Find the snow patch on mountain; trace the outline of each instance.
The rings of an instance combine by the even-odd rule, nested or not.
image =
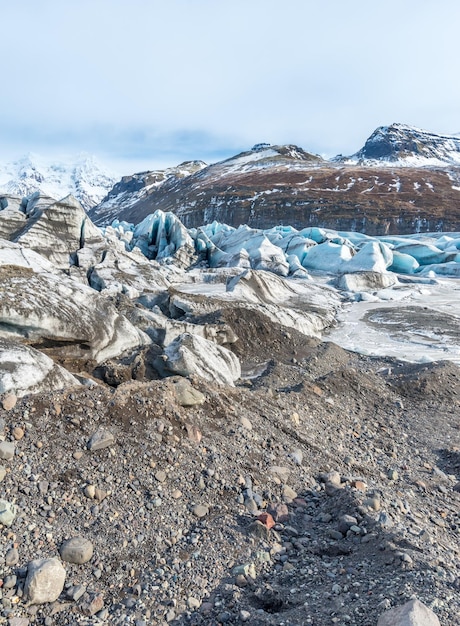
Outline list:
[[[83,207],[87,210],[98,204],[106,195],[118,179],[117,175],[111,172],[99,163],[94,156],[82,153],[75,158],[58,161],[50,161],[36,154],[31,153],[13,162],[0,164],[0,193],[24,196],[28,196],[37,191],[45,195],[58,200],[71,194],[79,200]]]
[[[335,157],[334,161],[343,163],[367,165],[398,165],[410,167],[418,167],[431,166],[436,167],[450,165],[460,165],[460,137],[456,135],[441,135],[429,132],[409,125],[395,123],[388,126],[382,126],[376,129],[358,152],[349,157]]]

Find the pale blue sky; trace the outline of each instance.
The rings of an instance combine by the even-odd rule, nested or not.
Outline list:
[[[0,46],[1,92],[0,117],[0,162],[4,162],[29,151],[52,156],[88,151],[127,174],[134,170],[172,165],[194,157],[211,163],[260,142],[297,144],[305,149],[330,156],[355,152],[376,127],[398,121],[445,134],[460,133],[460,82],[458,78],[458,26],[460,22],[459,0],[325,0],[122,0],[0,0]]]

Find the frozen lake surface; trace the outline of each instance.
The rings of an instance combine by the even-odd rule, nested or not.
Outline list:
[[[338,317],[338,325],[326,334],[324,338],[334,342],[343,347],[360,353],[379,356],[391,356],[413,362],[435,361],[448,359],[460,364],[460,279],[438,279],[437,284],[415,285],[401,285],[385,292],[388,300],[372,302],[366,301],[347,303]]]

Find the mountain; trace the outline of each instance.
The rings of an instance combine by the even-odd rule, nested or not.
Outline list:
[[[180,180],[206,167],[205,163],[201,161],[191,161],[182,163],[175,167],[171,167],[164,170],[149,171],[137,173],[129,176],[125,176],[117,183],[113,187],[98,206],[94,213],[99,223],[110,223],[114,219],[122,212],[129,212],[130,206],[148,203],[148,197],[158,191],[165,183]]]
[[[114,189],[102,204],[90,211],[91,218],[99,225],[110,223],[113,218],[137,223],[158,209],[175,213],[188,228],[217,221],[234,226],[245,224],[259,229],[288,224],[296,228],[315,226],[350,231],[360,231],[371,235],[460,230],[460,139],[432,134],[407,126],[394,124],[376,130],[356,155],[326,160],[295,146],[274,146],[259,143],[250,150],[218,163],[203,167],[186,177],[166,176],[161,185],[150,186],[147,193],[140,194],[139,190],[131,191],[126,183],[122,195],[117,195]],[[127,183],[134,185],[133,177],[128,177]]]
[[[83,153],[71,160],[51,162],[37,155],[31,153],[15,162],[0,165],[0,193],[23,196],[27,196],[37,191],[58,200],[70,194],[77,198],[85,209],[89,209],[99,203],[116,182],[117,177],[100,165],[94,157]]]
[[[337,161],[365,164],[380,164],[384,163],[411,166],[436,166],[455,165],[460,166],[460,137],[439,135],[432,133],[407,125],[394,123],[394,124],[377,128],[368,139],[362,149],[352,156],[347,158],[339,157]]]

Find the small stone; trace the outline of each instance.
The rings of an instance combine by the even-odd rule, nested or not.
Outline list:
[[[90,596],[88,600],[81,604],[81,609],[84,614],[88,616],[94,615],[103,609],[104,605],[103,595],[100,593],[95,593]]]
[[[394,481],[398,480],[399,476],[397,470],[393,469],[389,469],[387,473],[387,478],[392,481]]]
[[[90,451],[97,451],[109,447],[114,444],[115,440],[113,434],[108,431],[104,429],[98,429],[92,436],[88,442],[87,446]]]
[[[207,505],[197,504],[192,508],[192,512],[196,517],[201,518],[205,517],[209,512],[209,508]]]
[[[248,534],[261,539],[267,540],[269,536],[269,530],[266,525],[260,521],[256,520],[250,524],[248,528]]]
[[[303,454],[302,450],[298,449],[296,449],[289,455],[293,461],[296,465],[302,465],[303,458]]]
[[[27,575],[24,587],[24,594],[30,604],[41,604],[55,601],[61,593],[64,586],[66,574],[65,570],[57,558],[45,559],[34,560],[28,563],[27,570]]]
[[[367,487],[366,483],[360,480],[355,480],[351,482],[352,487],[353,487],[358,490],[364,492],[366,491]]]
[[[3,588],[6,589],[11,589],[15,587],[17,583],[17,576],[15,575],[9,575],[4,578],[3,583]]]
[[[246,497],[244,500],[244,504],[249,513],[254,514],[255,514],[259,511],[259,507],[255,501],[252,497]]]
[[[343,538],[343,534],[339,531],[334,529],[329,529],[328,531],[328,535],[333,539],[335,540],[339,540]]]
[[[248,611],[244,610],[240,610],[239,615],[240,620],[243,622],[248,622],[251,618],[251,613]]]
[[[182,492],[178,489],[175,489],[171,494],[172,498],[174,499],[178,499],[182,496]]]
[[[90,499],[94,499],[95,497],[95,491],[96,489],[95,485],[88,485],[84,488],[83,492],[86,497]]]
[[[343,515],[339,518],[339,522],[338,529],[341,533],[345,534],[353,525],[357,525],[357,518],[350,515]]]
[[[188,608],[194,610],[194,609],[198,609],[201,605],[201,601],[198,599],[192,596],[189,596],[187,599],[187,604]]]
[[[82,584],[78,584],[80,585],[75,585],[70,587],[66,592],[67,597],[71,600],[75,601],[76,602],[83,596],[86,591],[86,586]]]
[[[434,612],[417,599],[413,599],[401,606],[389,610],[382,614],[377,622],[377,626],[409,626],[413,625],[422,626],[440,626],[440,621]]]
[[[18,427],[14,427],[12,431],[13,438],[17,441],[21,440],[24,436],[25,432],[23,428],[16,426]]]
[[[14,442],[5,441],[1,441],[3,442],[0,442],[0,459],[5,460],[10,460],[14,457],[15,451],[16,446]]]
[[[200,405],[204,404],[205,400],[205,396],[201,392],[196,390],[187,380],[183,379],[175,382],[173,389],[176,396],[176,399],[179,405],[185,407]]]
[[[263,512],[258,516],[257,520],[263,524],[268,528],[266,529],[271,529],[275,524],[275,522],[271,514],[267,513],[268,512]]]
[[[165,482],[167,477],[167,473],[162,470],[158,470],[154,475],[156,480],[161,483]]]
[[[249,419],[244,416],[240,417],[240,423],[243,428],[247,430],[252,430],[253,427],[252,424]]]
[[[0,482],[5,478],[6,474],[6,469],[5,467],[0,465]]]
[[[188,439],[194,442],[195,443],[200,443],[202,438],[202,434],[201,432],[196,425],[192,424],[193,423],[186,422],[185,425],[186,430]]]
[[[377,496],[373,496],[363,501],[364,506],[366,506],[374,510],[375,511],[379,511],[381,506],[381,501],[379,497]]]
[[[17,509],[16,505],[5,500],[0,500],[0,523],[7,527],[11,526],[17,514]]]
[[[282,491],[282,495],[285,502],[289,503],[293,501],[297,496],[298,494],[288,485],[284,485]]]
[[[269,473],[270,473],[274,475],[284,481],[288,479],[290,473],[290,469],[288,467],[280,466],[272,466],[268,468]]]
[[[83,451],[78,450],[73,453],[73,455],[72,455],[75,460],[80,460],[83,456]]]
[[[106,498],[108,494],[106,491],[96,487],[95,489],[94,496],[95,500],[96,500],[99,502],[101,502]]]
[[[92,542],[85,538],[81,537],[74,537],[62,543],[60,550],[60,554],[63,561],[76,564],[83,564],[89,561],[93,555],[93,546]]]
[[[10,567],[16,565],[19,561],[19,553],[17,549],[13,547],[8,550],[5,555],[5,562],[6,566]]]
[[[18,397],[14,394],[9,394],[4,397],[2,402],[2,406],[5,411],[9,411],[13,409],[16,405]]]
[[[332,485],[337,487],[341,486],[341,476],[339,472],[334,470],[329,472],[320,474],[319,478],[321,482]]]

